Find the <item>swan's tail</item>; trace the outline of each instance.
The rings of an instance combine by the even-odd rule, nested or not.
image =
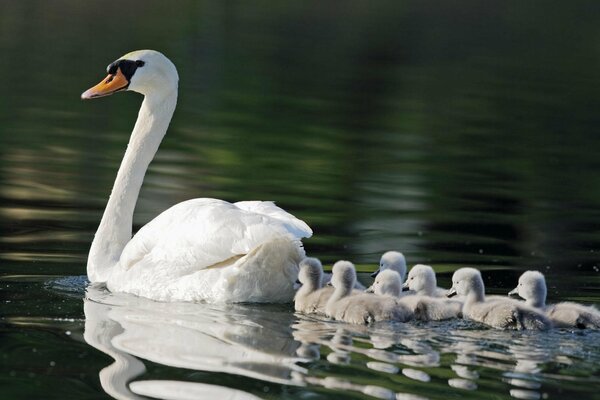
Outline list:
[[[297,278],[299,262],[306,256],[299,240],[288,237],[278,237],[262,244],[240,259],[225,273],[222,290],[225,301],[232,303],[247,302],[262,303],[266,302],[275,303],[283,303],[292,301],[295,293],[293,286]]]

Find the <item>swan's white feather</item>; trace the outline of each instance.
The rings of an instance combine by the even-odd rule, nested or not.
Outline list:
[[[233,204],[222,200],[202,198],[185,201],[166,210],[142,228],[127,244],[116,267],[107,283],[110,290],[127,292],[162,301],[195,301],[226,302],[249,301],[265,302],[290,301],[294,295],[292,285],[296,278],[298,261],[304,256],[300,241],[301,237],[310,237],[312,231],[305,223],[270,202],[242,202]],[[266,247],[274,251],[264,259]],[[259,277],[266,278],[268,284],[258,282]],[[247,276],[247,281],[241,280],[241,276]],[[263,255],[262,259],[256,257],[259,253]]]
[[[300,238],[312,236],[312,232],[308,225],[270,202],[248,201],[233,204],[217,199],[195,199],[180,203],[162,213],[144,227],[132,239],[132,221],[135,207],[144,176],[166,132],[177,103],[178,74],[173,63],[162,54],[152,50],[142,50],[129,53],[111,65],[109,74],[117,76],[124,61],[140,64],[128,78],[127,89],[145,95],[141,107],[104,213],[88,255],[87,272],[91,282],[105,282],[110,290],[129,293],[161,301],[258,302],[290,302],[294,294],[293,285],[298,273],[298,264],[304,255]],[[114,93],[110,79],[103,81],[82,94],[84,100]]]

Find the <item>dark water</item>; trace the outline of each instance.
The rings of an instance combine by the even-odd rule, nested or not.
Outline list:
[[[377,2],[305,2],[278,4],[267,2],[154,2],[0,1],[0,292],[0,384],[3,398],[234,398],[391,398],[595,398],[600,386],[600,333],[559,331],[543,334],[495,332],[464,321],[362,328],[294,315],[288,306],[211,307],[187,304],[167,305],[109,293],[84,281],[86,256],[142,99],[131,92],[84,104],[78,95],[101,78],[108,63],[132,49],[153,48],[162,51],[176,63],[180,76],[180,99],[172,125],[147,175],[135,215],[136,228],[176,202],[195,197],[272,200],[310,224],[316,235],[304,243],[308,253],[329,264],[342,257],[355,261],[363,271],[372,270],[383,250],[403,250],[410,264],[429,263],[440,272],[442,285],[459,265],[482,268],[490,292],[503,293],[514,286],[521,271],[533,268],[546,272],[551,302],[564,299],[600,303],[600,113],[600,55],[598,48],[600,6],[595,2]]]

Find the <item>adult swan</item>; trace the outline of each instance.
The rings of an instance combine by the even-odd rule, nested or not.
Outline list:
[[[177,101],[178,75],[174,64],[162,54],[151,50],[142,50],[129,53],[107,66],[108,77],[82,94],[82,99],[90,99],[128,90],[145,95],[103,216],[91,246],[87,266],[88,278],[93,282],[105,282],[109,290],[129,293],[161,301],[254,302],[290,302],[294,296],[293,285],[297,277],[298,263],[305,255],[300,239],[313,235],[308,225],[270,202],[248,201],[231,204],[222,200],[202,198],[182,202],[166,210],[132,236],[132,220],[135,206],[147,167],[155,154],[171,120]]]

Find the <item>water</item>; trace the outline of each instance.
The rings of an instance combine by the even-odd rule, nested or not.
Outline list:
[[[290,306],[216,306],[154,303],[88,286],[84,278],[86,257],[139,106],[140,96],[127,94],[81,103],[79,94],[102,78],[105,66],[126,51],[148,47],[162,50],[177,64],[181,79],[179,105],[170,129],[146,177],[135,216],[136,229],[173,204],[192,197],[271,200],[308,222],[316,233],[304,246],[328,265],[341,257],[355,261],[361,271],[372,271],[382,251],[402,249],[410,263],[430,263],[440,272],[440,284],[447,286],[451,271],[463,265],[482,268],[489,293],[504,293],[513,288],[521,271],[534,267],[547,273],[550,301],[571,300],[600,304],[600,233],[599,116],[598,5],[594,2],[546,2],[542,8],[517,2],[480,3],[366,2],[284,4],[200,2],[20,2],[0,2],[0,180],[0,384],[3,398],[244,398],[413,398],[597,398],[600,333],[559,331],[541,334],[498,332],[463,321],[358,327],[293,314]]]

